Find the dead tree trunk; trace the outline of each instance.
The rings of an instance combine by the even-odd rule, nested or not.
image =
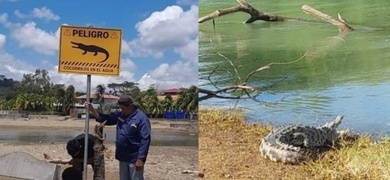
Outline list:
[[[342,18],[340,14],[338,14],[338,19],[336,19],[314,8],[307,5],[303,5],[301,9],[306,13],[310,15],[312,15],[321,19],[336,26],[338,26],[340,31],[351,31],[354,29],[349,25],[348,25],[346,21]]]
[[[209,20],[228,14],[238,12],[244,12],[249,14],[252,16],[244,23],[253,23],[253,22],[258,20],[271,21],[275,21],[296,20],[301,20],[303,19],[295,18],[290,18],[274,15],[269,14],[259,11],[252,6],[245,0],[236,0],[239,4],[239,5],[232,7],[224,9],[217,10],[212,13],[209,14],[200,18],[199,17],[198,23],[202,23]]]
[[[209,14],[198,19],[198,23],[202,23],[209,20],[225,15],[237,12],[244,12],[249,14],[252,16],[244,23],[252,23],[257,20],[270,21],[312,21],[298,18],[285,17],[281,16],[273,15],[259,11],[252,6],[245,0],[236,0],[239,4],[239,5],[232,7],[224,9],[217,10]],[[327,22],[339,27],[340,32],[345,31],[351,31],[354,29],[349,25],[348,25],[346,21],[338,14],[338,19],[333,18],[326,14],[307,5],[303,5],[301,9],[306,13],[312,15],[321,19]]]
[[[95,134],[93,135],[95,136],[94,145],[93,150],[94,148],[94,175],[93,179],[96,180],[104,180],[105,178],[105,171],[104,152],[105,148],[103,144],[104,140],[103,133],[103,128],[106,122],[106,121],[97,126],[96,124],[94,131]]]

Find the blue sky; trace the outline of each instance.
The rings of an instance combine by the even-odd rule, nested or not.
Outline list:
[[[197,0],[150,0],[146,2],[122,0],[110,2],[101,0],[89,1],[82,1],[70,0],[66,1],[42,0],[0,0],[0,74],[20,81],[25,73],[33,73],[37,68],[48,70],[52,81],[57,84],[74,85],[78,91],[86,91],[86,75],[79,75],[58,73],[59,30],[61,25],[88,26],[122,29],[121,68],[119,77],[100,76],[92,75],[91,87],[95,88],[99,84],[128,81],[139,83],[140,89],[145,89],[151,84],[156,84],[159,89],[164,89],[178,87],[187,87],[198,84],[198,9]]]

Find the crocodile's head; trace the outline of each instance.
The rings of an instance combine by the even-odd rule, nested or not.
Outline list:
[[[79,48],[80,46],[81,44],[82,46],[82,43],[78,43],[71,41],[71,42],[74,46],[71,47],[74,48]]]
[[[336,129],[341,123],[344,117],[345,116],[339,115],[334,120],[330,122],[329,122],[319,128],[325,128]]]

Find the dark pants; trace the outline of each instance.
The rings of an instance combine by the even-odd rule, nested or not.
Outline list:
[[[82,173],[83,169],[83,163],[82,162],[80,163],[73,163],[72,166],[77,169],[79,169]],[[92,166],[92,169],[94,169],[94,164],[88,164]]]

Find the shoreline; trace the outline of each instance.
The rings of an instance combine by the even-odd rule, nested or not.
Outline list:
[[[6,118],[0,118],[0,131],[84,131],[85,127],[85,119],[70,118],[68,119],[62,116],[44,116],[44,118],[20,118],[16,119]],[[151,118],[150,120],[152,131],[165,132],[169,131],[172,132],[187,132],[196,133],[198,129],[197,121],[193,121],[185,120],[182,121],[178,120],[154,119]],[[94,130],[95,125],[99,124],[93,118],[89,118],[89,130]],[[112,132],[116,130],[116,125],[108,125],[104,127],[104,131]]]
[[[151,146],[149,152],[147,161],[145,165],[145,179],[170,179],[174,180],[191,179],[198,179],[196,174],[182,174],[183,171],[187,170],[198,171],[198,151],[197,147],[173,146]],[[23,152],[31,155],[40,160],[45,161],[43,153],[48,155],[53,159],[71,160],[66,151],[66,144],[40,144],[18,145],[0,143],[0,157],[6,154],[14,152]],[[106,179],[115,180],[119,179],[119,162],[114,158],[115,146],[114,144],[104,144],[107,148],[105,155],[105,175]],[[93,175],[93,171],[90,165],[88,165],[88,179],[92,180]],[[71,165],[60,165],[60,176],[63,170]]]
[[[193,179],[198,179],[197,174],[186,174],[182,172],[187,170],[194,171],[198,171],[198,146],[182,146],[179,145],[167,146],[162,145],[154,146],[150,146],[148,157],[145,167],[145,179],[168,179],[172,180]],[[78,131],[83,132],[85,128],[85,119],[79,119],[67,118],[59,116],[44,116],[35,118],[28,118],[10,119],[0,118],[0,131],[38,132],[46,131],[49,132],[62,132]],[[13,152],[24,152],[29,154],[40,160],[44,160],[43,152],[53,159],[71,159],[67,153],[66,148],[66,144],[62,143],[44,143],[36,141],[30,141],[22,144],[8,143],[0,140],[0,156]],[[152,128],[152,132],[164,133],[168,135],[179,133],[197,134],[197,121],[190,121],[186,120],[182,121],[174,120],[154,119],[150,119]],[[115,180],[119,179],[119,163],[114,157],[115,147],[115,143],[107,142],[103,142],[107,148],[105,155],[105,179]],[[94,119],[89,119],[89,132],[93,133],[94,126],[98,124]],[[116,125],[103,127],[105,132],[116,132]],[[92,180],[93,174],[92,168],[88,165],[88,179]],[[60,165],[60,175],[65,168],[69,167],[69,165]]]

